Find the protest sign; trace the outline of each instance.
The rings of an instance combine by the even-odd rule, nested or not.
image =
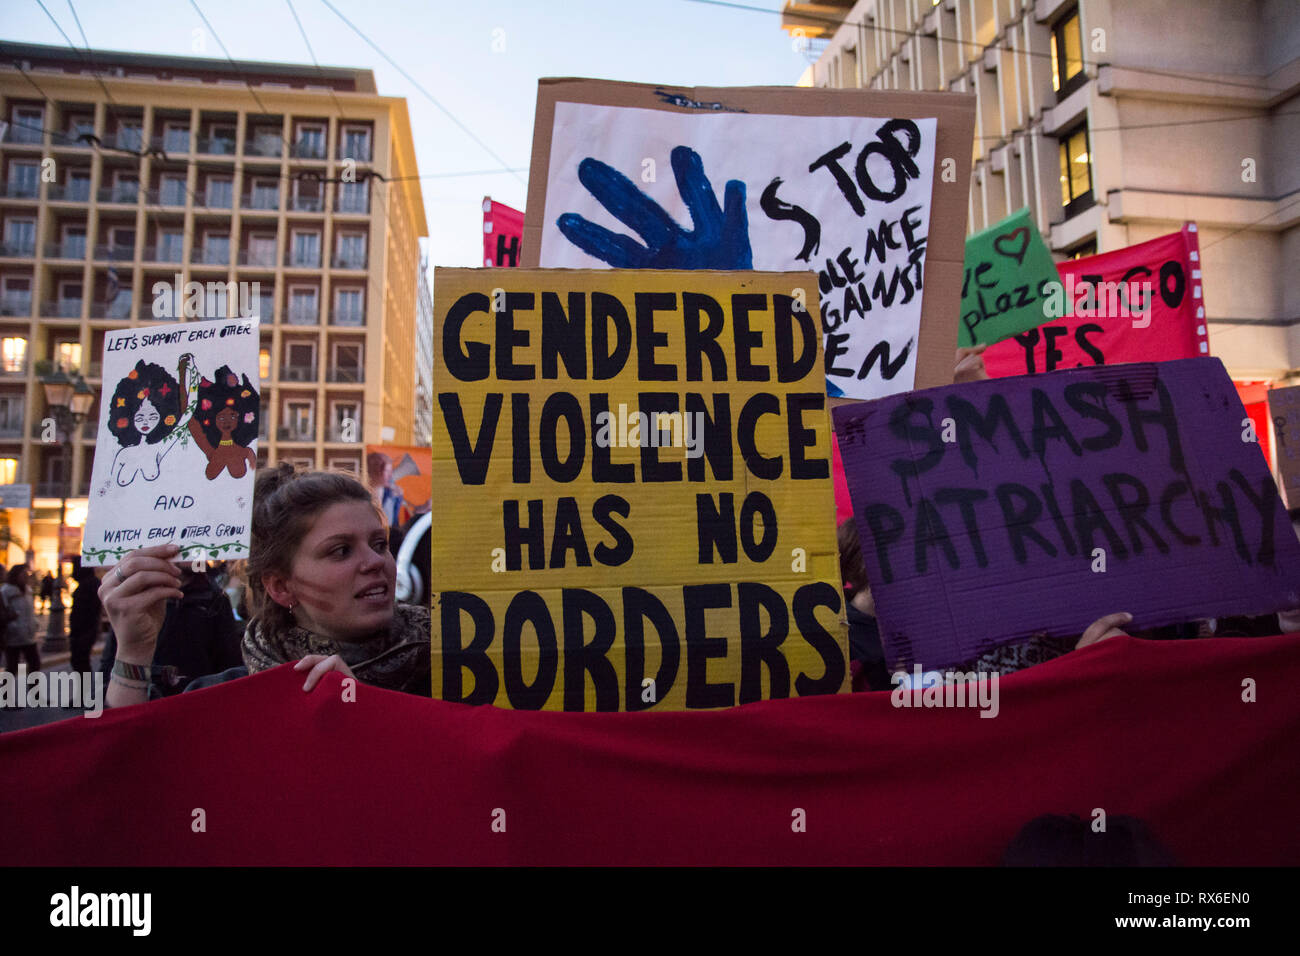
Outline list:
[[[815,299],[803,310],[790,291],[811,282],[808,273],[438,270],[435,277],[435,422],[433,440],[433,498],[450,519],[432,525],[432,577],[441,592],[434,597],[433,684],[437,698],[526,709],[603,710],[696,709],[844,690],[847,666],[829,464],[830,442]]]
[[[367,444],[366,449],[366,477],[368,485],[388,519],[390,526],[401,526],[414,515],[428,510],[431,502],[431,452],[428,447]]]
[[[1066,370],[1046,376],[980,381],[838,408],[833,412],[889,666],[943,667],[968,662],[993,646],[1024,641],[1038,631],[1055,636],[1077,635],[1104,613],[1130,612],[1136,629],[1231,614],[1261,614],[1300,605],[1300,550],[1232,382],[1217,358]]]
[[[1044,323],[988,348],[983,355],[990,376],[999,377],[1105,364],[1175,360],[1209,354],[1196,225],[1189,223],[1179,232],[1111,252],[1061,263],[1056,266],[1061,279],[1060,294],[1046,296],[1042,303]]]
[[[524,219],[524,213],[504,204],[494,201],[489,196],[483,199],[484,267],[515,267],[519,265],[520,246]]]
[[[571,79],[540,81],[523,253],[524,267],[818,270],[816,287],[805,289],[805,299],[819,298],[825,335],[826,392],[833,397],[867,399],[950,381],[962,264],[974,98],[965,94],[762,88],[683,88]]]
[[[31,484],[9,484],[0,486],[0,509],[29,509],[31,505]]]
[[[1267,394],[1269,414],[1273,423],[1276,442],[1277,466],[1288,508],[1300,508],[1300,386],[1289,387],[1270,389]]]
[[[991,227],[966,238],[964,271],[958,344],[964,347],[994,343],[1042,324],[1045,318],[1044,304],[1060,282],[1055,263],[1042,237],[1030,217],[1028,208],[1024,208]]]
[[[115,564],[125,554],[141,547],[171,543],[181,546],[180,561],[247,558],[259,421],[258,320],[246,319],[160,324],[106,332],[103,359],[103,386],[99,408],[99,425],[82,548],[82,562],[92,566]]]

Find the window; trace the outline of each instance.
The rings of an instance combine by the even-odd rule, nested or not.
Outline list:
[[[247,264],[258,266],[275,266],[275,256],[276,238],[274,234],[254,234],[249,237],[247,255]]]
[[[204,308],[203,319],[223,319],[227,317],[227,289],[225,283],[215,282],[205,284]]]
[[[110,201],[121,203],[133,203],[137,201],[139,189],[139,178],[137,173],[131,172],[117,171],[114,175],[114,183],[111,193]]]
[[[295,155],[302,158],[325,158],[325,124],[313,123],[301,123],[296,126],[295,145]]]
[[[330,441],[357,441],[361,440],[360,407],[360,402],[352,400],[331,402],[331,424],[328,437]]]
[[[296,400],[285,402],[285,436],[288,440],[307,441],[314,440],[314,403],[309,400]]]
[[[43,110],[39,108],[27,107],[14,107],[11,114],[13,127],[6,138],[9,142],[27,144],[41,144],[43,137]]]
[[[12,484],[16,482],[17,478],[17,459],[11,458],[0,458],[0,484]]]
[[[335,343],[333,347],[333,370],[329,380],[337,382],[361,382],[363,378],[363,347],[361,343]]]
[[[190,148],[190,129],[188,124],[169,122],[165,124],[163,142],[164,153],[188,153]]]
[[[21,373],[25,371],[25,367],[27,351],[27,339],[19,336],[12,336],[0,339],[0,372],[9,373]]]
[[[205,204],[210,207],[217,208],[228,208],[232,207],[233,179],[229,177],[212,177],[207,180]]]
[[[259,284],[256,306],[258,310],[258,316],[260,321],[264,323],[272,321],[275,307],[275,295],[274,290],[263,290]]]
[[[336,265],[345,268],[365,268],[365,251],[366,235],[361,233],[341,233],[338,238]]]
[[[250,196],[249,208],[274,210],[279,208],[278,185],[277,180],[271,179],[258,178],[254,179]]]
[[[320,263],[320,233],[295,231],[292,236],[291,265],[300,266],[318,267]]]
[[[1051,53],[1054,88],[1061,99],[1086,82],[1086,75],[1083,70],[1082,47],[1078,11],[1076,7],[1072,12],[1057,22],[1052,31]]]
[[[293,193],[293,209],[300,211],[317,212],[322,210],[322,185],[318,179],[309,176],[295,179]]]
[[[61,253],[63,258],[84,258],[86,253],[86,227],[82,225],[64,225],[62,232],[62,244]]]
[[[318,323],[319,315],[318,289],[311,287],[296,287],[290,289],[289,315],[288,320],[289,324],[314,325]]]
[[[338,185],[338,207],[337,211],[347,213],[368,213],[368,184],[364,182],[343,182]]]
[[[267,348],[261,348],[259,352],[259,377],[264,380],[270,378],[271,360],[271,351]]]
[[[228,233],[220,233],[210,232],[205,234],[200,261],[204,263],[223,265],[229,264],[230,239]]]
[[[181,175],[173,175],[163,174],[160,180],[160,204],[167,206],[184,206],[186,201],[186,194],[185,177]]]
[[[262,126],[253,128],[252,139],[248,152],[252,155],[271,157],[280,157],[282,150],[281,132],[279,127]]]
[[[157,261],[177,263],[183,261],[183,231],[178,229],[164,229],[159,231],[158,240]]]
[[[1075,260],[1096,255],[1098,251],[1096,239],[1095,238],[1085,242],[1071,250],[1068,254],[1071,260]]]
[[[1067,218],[1093,205],[1095,201],[1092,192],[1091,171],[1086,122],[1063,136],[1060,141],[1060,176],[1063,204]]]
[[[129,260],[134,257],[135,235],[135,229],[131,227],[111,227],[109,231],[110,246],[112,247],[110,257],[119,260]]]
[[[31,279],[27,277],[6,277],[3,281],[3,290],[0,294],[0,314],[15,316],[25,316],[31,314]],[[24,355],[25,353],[25,338],[24,341]]]
[[[21,437],[24,415],[24,398],[20,395],[0,396],[0,436],[11,437]]]
[[[4,224],[4,254],[11,256],[28,256],[34,253],[36,224],[34,219],[20,218],[7,218]]]
[[[360,464],[359,460],[353,457],[341,458],[336,458],[330,457],[327,462],[327,466],[329,470],[342,472],[350,474],[355,477],[360,478]]]
[[[57,341],[55,345],[53,358],[56,364],[68,372],[81,369],[82,351],[81,344],[76,341]]]
[[[335,293],[335,310],[334,323],[338,325],[355,326],[360,326],[364,324],[364,301],[363,290],[351,288],[336,288]]]
[[[209,140],[205,152],[221,155],[231,155],[234,151],[236,134],[234,125],[215,124],[210,127]]]
[[[141,151],[143,142],[142,127],[141,121],[124,121],[118,128],[116,136],[116,146],[120,149],[135,151]]]
[[[94,122],[92,117],[75,116],[68,119],[66,138],[68,145],[87,145],[86,141],[81,138],[84,136],[94,135]]]
[[[58,287],[60,301],[64,303],[71,303],[75,304],[78,314],[83,293],[83,284],[79,281],[61,281]],[[72,317],[76,317],[76,312]]]
[[[341,158],[348,159],[353,159],[365,162],[370,161],[370,131],[368,127],[354,126],[345,126],[342,131],[343,139]]]
[[[23,198],[36,198],[39,188],[39,167],[36,162],[26,161],[12,161],[9,166],[9,174],[8,195]]]
[[[68,172],[66,198],[67,200],[84,202],[89,200],[91,176],[89,170],[71,170]]]

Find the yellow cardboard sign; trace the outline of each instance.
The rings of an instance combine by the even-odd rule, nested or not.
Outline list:
[[[816,278],[812,273],[665,271],[438,269],[435,274],[435,396],[432,474],[433,693],[443,699],[516,708],[591,711],[712,708],[771,698],[842,692],[847,688],[847,649],[835,532],[830,440]]]

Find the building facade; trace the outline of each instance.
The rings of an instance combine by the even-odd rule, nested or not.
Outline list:
[[[371,71],[143,55],[0,42],[0,416],[0,483],[30,483],[34,489],[32,542],[45,567],[52,566],[60,495],[70,495],[69,524],[78,524],[91,474],[99,403],[66,452],[61,441],[51,441],[38,368],[44,362],[80,372],[98,393],[104,335],[113,329],[252,313],[260,316],[261,463],[286,462],[361,474],[365,442],[411,442],[415,430],[417,286],[421,272],[419,240],[427,230],[405,99],[378,95]],[[174,294],[193,281],[205,287],[200,315],[186,315],[186,296]]]
[[[1184,220],[1198,223],[1210,347],[1240,383],[1295,384],[1300,378],[1300,284],[1294,277],[1300,258],[1300,20],[1294,0],[824,0],[785,4],[782,26],[789,32],[827,42],[809,78],[816,87],[974,92],[977,105],[967,229],[976,232],[1027,206],[1058,259],[1109,251],[1179,230]]]
[[[416,296],[416,333],[417,337],[415,402],[414,409],[413,443],[420,446],[431,446],[433,419],[433,360],[434,338],[434,307],[431,289],[429,282],[427,257],[422,257],[417,281]]]

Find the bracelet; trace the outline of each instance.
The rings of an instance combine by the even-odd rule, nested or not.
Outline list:
[[[113,665],[111,675],[131,682],[142,682],[141,686],[146,686],[152,681],[161,683],[166,686],[174,687],[182,677],[175,666],[150,666],[133,664],[117,659]]]
[[[111,680],[119,684],[135,690],[145,690],[149,686],[148,682],[132,680],[124,677],[120,674],[115,672],[111,674]]]

